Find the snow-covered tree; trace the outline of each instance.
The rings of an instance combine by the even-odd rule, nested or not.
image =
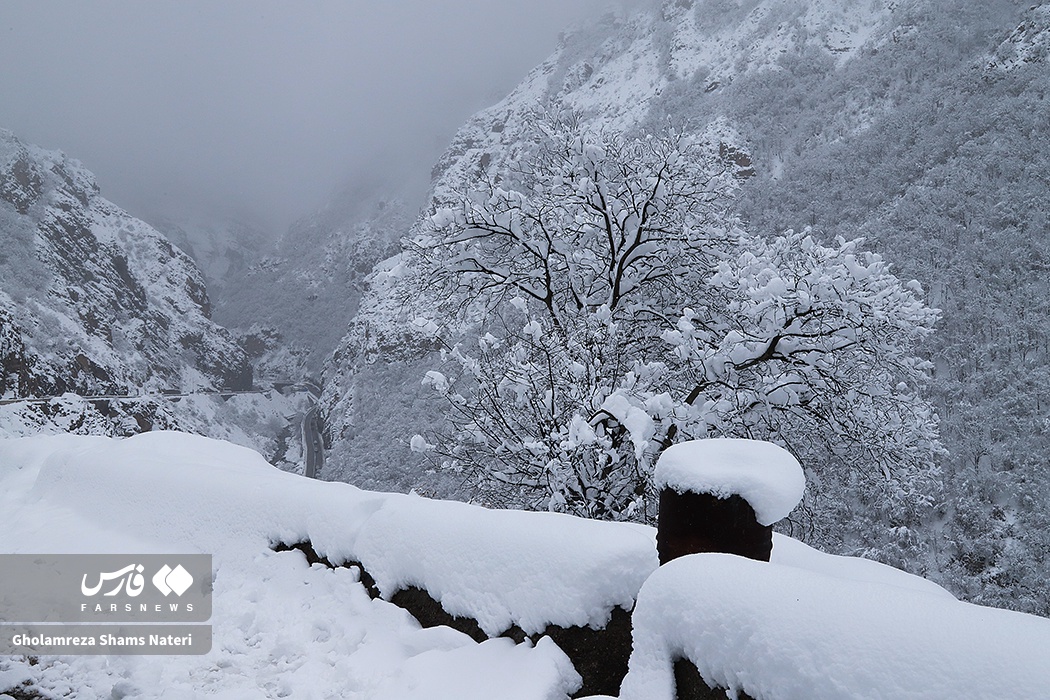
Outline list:
[[[399,288],[422,309],[413,325],[442,344],[444,362],[423,380],[448,399],[449,434],[416,436],[412,447],[437,454],[446,466],[478,478],[487,499],[503,505],[547,508],[603,518],[627,518],[646,508],[653,460],[674,440],[721,435],[770,439],[786,445],[813,465],[831,455],[843,468],[899,486],[927,466],[937,446],[935,415],[917,393],[928,369],[911,351],[931,329],[937,313],[922,304],[918,283],[901,284],[878,254],[862,251],[860,240],[821,245],[808,232],[790,233],[768,240],[748,233],[727,213],[740,168],[732,148],[718,139],[690,137],[670,129],[636,138],[588,129],[572,117],[542,121],[532,134],[535,144],[509,167],[438,211],[406,246]]]

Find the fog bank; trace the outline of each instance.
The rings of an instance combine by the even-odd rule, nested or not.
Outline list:
[[[475,111],[499,99],[556,46],[559,30],[584,18],[601,4],[583,0],[540,0],[506,3],[467,0],[378,2],[322,0],[292,3],[273,0],[181,1],[177,3],[145,3],[136,1],[6,0],[0,6],[0,124],[29,141],[68,152],[96,173],[104,195],[144,218],[191,216],[232,217],[253,223],[276,235],[347,181],[401,172],[427,172],[460,124]]]

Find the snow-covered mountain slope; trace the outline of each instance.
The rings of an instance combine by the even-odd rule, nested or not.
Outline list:
[[[229,327],[246,328],[253,324],[274,328],[290,347],[306,349],[306,367],[316,373],[324,359],[331,353],[357,309],[367,275],[375,263],[396,252],[396,242],[408,229],[415,215],[414,200],[419,196],[416,188],[406,184],[380,180],[374,183],[351,187],[334,195],[325,207],[293,224],[274,246],[264,250],[222,288],[223,306],[216,311],[216,319]]]
[[[1050,58],[1050,3],[1043,3],[1032,6],[1024,16],[1021,22],[1000,45],[994,53],[988,64],[989,70],[1008,71],[1029,64],[1046,64]]]
[[[306,394],[205,395],[161,398],[160,393],[213,392],[219,389],[252,389],[253,370],[242,344],[255,349],[250,337],[238,338],[211,320],[211,307],[202,274],[187,255],[170,244],[160,233],[100,196],[92,174],[76,160],[23,143],[8,131],[0,131],[0,405],[0,436],[61,432],[103,435],[128,435],[150,430],[178,428],[251,446],[285,468],[296,469],[301,448],[295,416],[309,408]],[[277,348],[258,347],[263,364],[275,362]],[[266,370],[287,374],[288,361]],[[17,401],[29,397],[58,397],[39,401]],[[103,395],[132,398],[91,399]]]
[[[1047,462],[1050,445],[1045,429],[1050,286],[1046,277],[1045,235],[1050,213],[1050,125],[1045,118],[1050,79],[1045,62],[1018,62],[1007,71],[988,66],[994,58],[1019,51],[1017,26],[1033,26],[1040,13],[1011,2],[973,3],[903,3],[895,12],[894,39],[838,68],[783,75],[778,83],[741,79],[715,104],[750,138],[757,175],[744,190],[740,208],[752,226],[768,231],[813,224],[827,236],[863,236],[892,262],[900,275],[920,279],[943,317],[927,348],[936,366],[931,391],[941,419],[941,437],[950,454],[940,462],[942,484],[932,496],[941,506],[915,512],[903,540],[882,548],[890,557],[925,558],[956,590],[976,601],[1050,615],[1044,586],[1050,569],[1045,541],[1046,515],[1039,505],[1050,496]]]
[[[151,223],[173,243],[192,258],[204,277],[216,320],[227,325],[222,317],[228,294],[234,294],[253,262],[269,252],[273,245],[272,237],[253,225],[230,219],[212,218],[204,215],[151,219]]]
[[[937,368],[932,387],[949,456],[940,462],[941,481],[900,509],[882,512],[847,485],[822,506],[821,518],[797,525],[827,547],[846,552],[872,551],[898,565],[936,571],[973,600],[1050,614],[1043,592],[1050,568],[1045,539],[1047,517],[1037,505],[1050,498],[1046,420],[1050,308],[1044,244],[1050,188],[1044,175],[1050,165],[1050,125],[1045,118],[1050,82],[1045,60],[1047,4],[1030,8],[1013,0],[978,2],[925,0],[836,2],[818,0],[666,0],[653,10],[601,20],[571,35],[505,99],[468,120],[435,168],[430,212],[458,192],[465,192],[520,153],[525,126],[537,109],[572,109],[589,123],[618,131],[654,130],[667,123],[698,131],[715,126],[729,144],[745,153],[754,175],[741,187],[736,209],[750,230],[768,235],[809,226],[826,239],[863,237],[892,263],[900,277],[920,280],[944,317],[928,351]],[[434,417],[417,409],[422,365],[366,349],[391,345],[357,324],[344,340],[327,375],[333,425],[370,414],[354,396],[354,387],[397,407],[381,433],[386,442],[406,438]],[[333,435],[335,456],[354,450],[354,429]],[[358,321],[383,308],[385,290],[375,286]]]
[[[678,124],[702,128],[715,117],[667,111],[665,102],[684,88],[692,95],[702,96],[721,90],[740,77],[785,71],[784,64],[804,56],[842,65],[864,48],[887,41],[894,28],[890,0],[699,0],[665,1],[657,11],[607,17],[570,35],[554,54],[534,70],[504,100],[472,117],[460,130],[435,168],[434,191],[438,199],[448,187],[452,192],[477,179],[477,174],[518,152],[523,124],[534,110],[567,105],[590,121],[614,130],[629,131],[649,122],[670,118]]]
[[[0,394],[7,398],[57,395],[68,391],[86,395],[123,394],[162,389],[249,388],[253,377],[247,359],[227,331],[210,320],[210,305],[201,274],[188,257],[151,227],[102,197],[91,173],[78,162],[58,152],[47,151],[21,142],[10,131],[0,131],[0,332],[3,372],[0,376]]]

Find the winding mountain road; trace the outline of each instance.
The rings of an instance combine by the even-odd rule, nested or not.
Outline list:
[[[290,389],[309,393],[313,403],[303,416],[301,422],[301,437],[303,445],[303,474],[309,478],[316,478],[323,467],[325,461],[323,435],[323,425],[317,403],[321,393],[321,387],[311,380],[297,381],[273,382],[275,387],[279,386],[283,389],[274,388],[243,390],[225,390],[202,392],[190,392],[162,391],[158,393],[141,394],[77,396],[88,401],[126,400],[151,398],[176,401],[186,397],[206,395],[226,397],[250,394],[264,394],[275,390]],[[63,397],[61,396],[47,396],[0,399],[0,406],[21,403],[46,403]]]
[[[322,433],[322,426],[318,406],[314,405],[305,414],[302,421],[302,437],[304,448],[304,475],[309,478],[317,478],[317,475],[324,466],[324,447]]]

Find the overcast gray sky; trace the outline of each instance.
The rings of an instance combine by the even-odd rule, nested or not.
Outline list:
[[[96,173],[104,195],[140,216],[176,213],[181,207],[256,219],[276,234],[318,205],[328,193],[379,161],[425,173],[461,123],[473,112],[499,99],[555,48],[559,31],[597,6],[592,0],[207,0],[65,0],[0,0],[0,124],[25,140],[68,152]]]

